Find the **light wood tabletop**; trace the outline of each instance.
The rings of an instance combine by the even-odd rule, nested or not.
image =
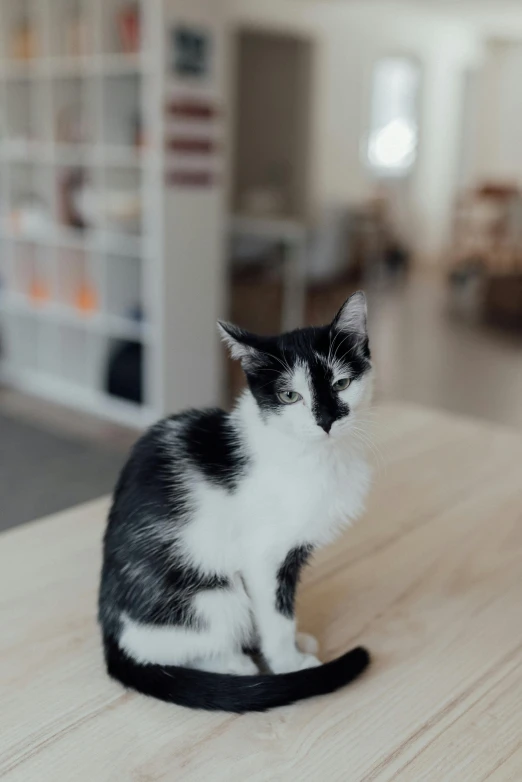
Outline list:
[[[373,652],[374,664],[362,678],[340,693],[260,715],[237,716],[189,711],[126,692],[105,676],[95,615],[101,539],[108,503],[105,499],[0,536],[0,777],[8,782],[110,782],[288,780],[436,782],[522,781],[522,438],[506,429],[409,406],[387,406],[379,410],[376,425],[382,458],[366,518],[318,556],[306,573],[298,598],[301,627],[319,636],[325,660],[361,642]]]

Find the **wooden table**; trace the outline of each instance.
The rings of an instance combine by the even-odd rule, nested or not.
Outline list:
[[[302,627],[319,635],[327,658],[363,641],[374,652],[375,664],[361,680],[338,694],[261,715],[234,716],[193,712],[127,693],[104,675],[95,616],[101,537],[108,501],[96,502],[4,535],[0,540],[0,679],[0,777],[8,782],[151,782],[157,780],[235,782],[266,780],[444,782],[522,779],[522,438],[506,430],[417,408],[388,406],[379,411],[378,432],[384,458],[365,520],[317,558],[307,574],[299,596]]]

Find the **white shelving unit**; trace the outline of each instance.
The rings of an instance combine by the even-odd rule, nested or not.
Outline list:
[[[164,408],[164,390],[161,383],[162,339],[162,303],[158,294],[162,276],[163,242],[159,215],[163,188],[162,115],[157,94],[164,70],[162,55],[152,51],[150,29],[159,22],[160,0],[142,0],[138,6],[141,30],[140,47],[126,51],[118,31],[118,14],[131,5],[125,0],[0,0],[0,332],[1,336],[0,379],[29,391],[115,419],[141,426],[156,417]],[[142,404],[132,403],[109,394],[105,388],[109,359],[122,340],[140,344],[142,359]],[[79,225],[76,213],[81,190],[83,226]],[[65,188],[75,178],[84,185],[78,190]]]
[[[211,177],[208,185],[198,182],[200,159],[174,152],[166,143],[174,132],[189,140],[215,131],[222,149],[226,149],[226,99],[228,92],[228,20],[224,4],[211,0],[0,0],[0,381],[114,420],[141,426],[163,414],[184,407],[214,404],[220,400],[223,362],[215,321],[226,314],[224,252],[226,175]],[[109,360],[123,340],[141,355],[142,403],[131,403],[106,392]],[[178,66],[180,43],[187,30],[208,40],[208,56],[205,71],[197,76]],[[211,108],[208,123],[172,119],[172,104],[182,99]],[[140,28],[139,45],[129,45],[129,24],[122,33],[122,14],[133,6],[139,10]],[[198,175],[190,183],[175,181],[171,173],[180,167]],[[203,165],[221,167],[221,153]]]

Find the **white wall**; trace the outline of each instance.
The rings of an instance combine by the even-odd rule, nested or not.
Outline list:
[[[313,199],[317,205],[334,202],[357,203],[371,194],[375,184],[365,164],[361,147],[368,128],[370,91],[373,63],[382,55],[404,53],[417,57],[424,68],[420,158],[409,189],[415,215],[413,237],[421,257],[431,260],[438,258],[447,240],[450,210],[454,188],[457,179],[464,69],[480,57],[479,37],[474,26],[457,17],[441,14],[429,8],[418,10],[413,4],[365,0],[317,3],[291,0],[232,0],[231,11],[235,25],[258,25],[289,30],[311,37],[316,43],[316,63],[315,94],[312,102],[313,142],[312,177]]]
[[[522,42],[496,40],[490,43],[487,47],[483,66],[478,73],[479,87],[477,114],[479,118],[475,131],[477,139],[475,155],[470,164],[472,177],[476,181],[491,179],[522,184]]]
[[[350,4],[343,8],[336,6],[322,16],[323,52],[319,93],[323,118],[318,137],[316,171],[318,196],[325,200],[347,200],[355,202],[371,194],[376,185],[365,164],[363,150],[370,113],[369,105],[373,65],[379,57],[391,54],[407,54],[420,60],[423,76],[422,80],[419,157],[408,188],[410,200],[406,210],[411,211],[410,238],[421,259],[430,262],[438,261],[448,240],[451,208],[458,171],[458,158],[465,68],[481,55],[474,28],[458,20],[448,20],[429,10],[419,11],[408,5],[370,2]]]

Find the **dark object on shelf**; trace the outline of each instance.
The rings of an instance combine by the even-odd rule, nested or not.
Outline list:
[[[78,206],[79,197],[87,182],[85,171],[78,169],[73,169],[66,172],[60,180],[60,213],[61,219],[64,225],[80,230],[85,230],[88,226]]]
[[[107,376],[107,390],[110,395],[141,404],[143,400],[143,383],[142,379],[143,371],[143,348],[141,343],[133,341],[124,341],[116,344],[109,358]]]

